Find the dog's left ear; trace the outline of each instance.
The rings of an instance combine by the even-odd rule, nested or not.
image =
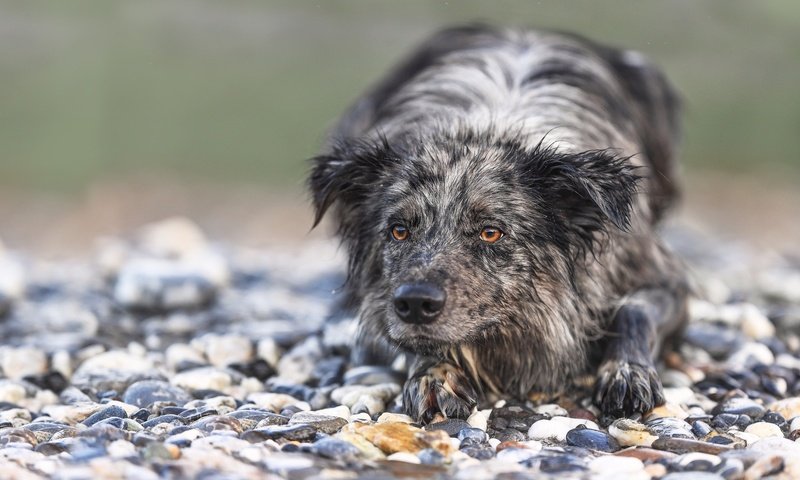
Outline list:
[[[364,202],[375,183],[379,180],[381,173],[391,159],[390,150],[386,146],[374,145],[356,141],[340,142],[333,146],[328,153],[312,158],[312,170],[308,180],[308,187],[311,192],[315,211],[314,226],[318,225],[328,209],[337,202],[345,209],[358,209]]]
[[[632,206],[637,189],[638,177],[628,158],[617,156],[613,151],[607,150],[588,151],[576,154],[560,154],[547,149],[537,149],[530,157],[528,166],[531,170],[526,174],[542,199],[570,231],[586,242],[593,242],[596,232],[606,232],[610,227],[626,231],[630,226]]]

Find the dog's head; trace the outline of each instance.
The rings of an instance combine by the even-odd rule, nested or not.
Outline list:
[[[349,250],[351,288],[371,301],[362,314],[362,321],[373,322],[394,344],[417,353],[433,352],[466,342],[477,342],[499,330],[531,329],[524,306],[571,292],[572,272],[595,253],[605,237],[627,227],[637,178],[628,162],[609,151],[592,151],[567,155],[541,145],[527,149],[513,141],[462,133],[424,136],[397,142],[349,142],[338,145],[328,154],[316,158],[310,181],[318,223],[330,206],[336,206],[341,237]],[[565,327],[539,324],[542,329]]]

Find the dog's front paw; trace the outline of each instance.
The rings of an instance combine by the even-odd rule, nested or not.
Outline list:
[[[607,360],[599,369],[594,401],[604,415],[615,417],[629,416],[635,413],[644,413],[659,405],[665,403],[662,386],[655,369],[652,365],[633,363],[617,360]]]
[[[477,404],[478,395],[474,386],[461,370],[450,364],[443,363],[428,367],[418,371],[406,382],[403,392],[404,407],[407,413],[417,421],[423,424],[431,423],[441,415],[445,418],[457,418],[466,419]]]

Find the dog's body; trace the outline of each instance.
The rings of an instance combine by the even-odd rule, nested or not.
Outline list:
[[[607,415],[643,412],[664,401],[653,363],[661,345],[684,325],[687,289],[680,266],[660,244],[653,228],[675,198],[677,115],[675,97],[659,71],[638,54],[609,49],[574,36],[541,31],[463,27],[439,32],[358,102],[340,120],[324,153],[317,158],[309,181],[319,220],[333,204],[336,223],[351,260],[343,307],[359,314],[361,361],[372,361],[390,346],[417,356],[403,394],[407,412],[425,423],[441,413],[449,417],[465,417],[485,393],[524,398],[532,391],[561,391],[578,374],[598,370],[596,402]]]

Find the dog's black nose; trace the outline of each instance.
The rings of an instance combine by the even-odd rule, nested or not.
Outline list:
[[[394,308],[396,313],[403,322],[414,324],[427,324],[433,322],[441,312],[445,305],[446,295],[443,289],[428,283],[415,283],[413,284],[404,284],[397,288],[394,293]]]

